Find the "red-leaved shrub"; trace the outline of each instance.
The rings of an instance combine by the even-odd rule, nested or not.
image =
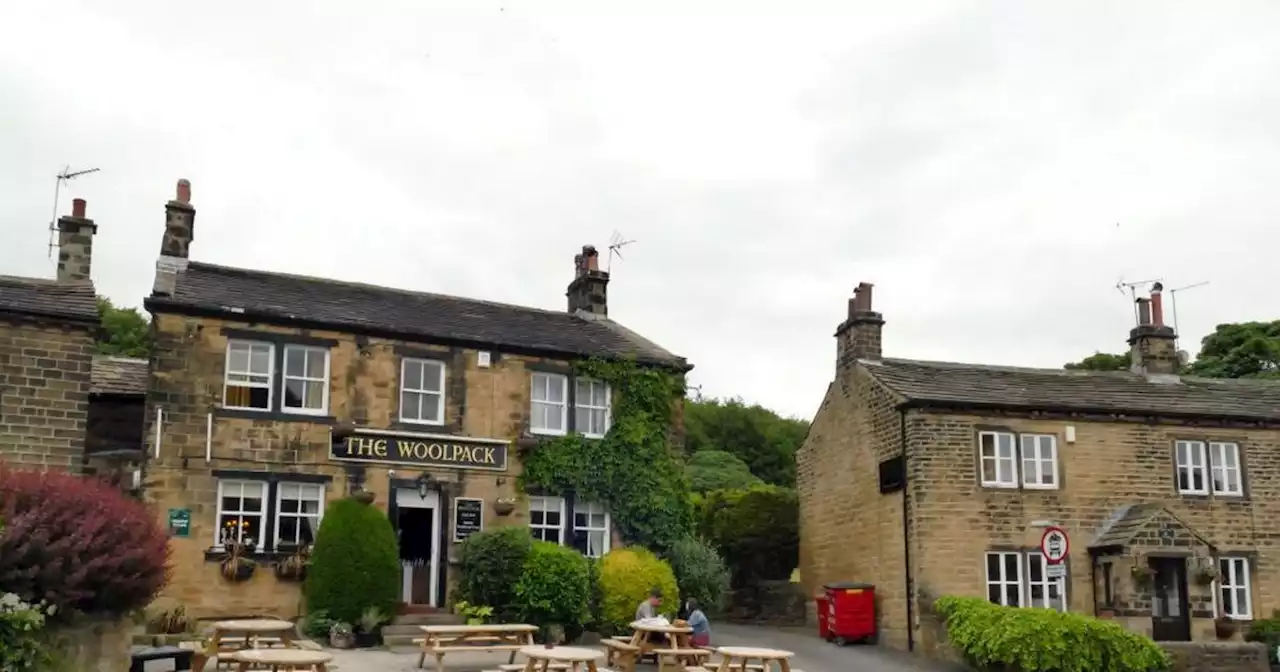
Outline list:
[[[0,466],[0,586],[30,602],[44,601],[58,607],[58,612],[122,615],[147,605],[167,582],[169,552],[166,534],[146,506],[103,481],[54,472],[45,473],[11,470]]]

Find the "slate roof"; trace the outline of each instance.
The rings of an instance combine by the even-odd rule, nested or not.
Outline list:
[[[148,306],[179,306],[222,312],[243,313],[246,318],[261,317],[317,323],[340,329],[359,329],[434,339],[482,344],[580,356],[635,357],[638,361],[684,367],[686,361],[610,319],[471,299],[334,280],[229,267],[192,261],[176,274],[171,296],[151,296]]]
[[[1128,504],[1116,510],[1089,547],[1098,548],[1113,546],[1125,547],[1131,545],[1135,536],[1141,532],[1157,516],[1164,516],[1182,526],[1192,535],[1207,545],[1214,545],[1162,504],[1158,503]]]
[[[878,361],[860,360],[875,379],[913,403],[1018,409],[1141,414],[1172,416],[1203,416],[1253,420],[1280,421],[1280,381],[1213,379],[1187,377],[1158,379],[1127,372],[1090,372],[891,359]]]
[[[145,395],[148,381],[148,361],[144,359],[104,356],[95,356],[92,362],[90,394],[101,395]]]
[[[97,323],[99,319],[95,292],[91,281],[63,282],[47,279],[7,276],[0,276],[0,311]]]

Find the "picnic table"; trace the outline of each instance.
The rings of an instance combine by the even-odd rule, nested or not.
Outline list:
[[[543,646],[527,646],[518,650],[527,660],[523,672],[547,672],[552,663],[560,663],[568,665],[569,672],[578,672],[582,670],[586,672],[599,672],[596,662],[606,657],[604,653],[597,650],[578,647],[566,647],[558,646],[550,648]]]
[[[229,655],[242,650],[278,646],[292,648],[297,646],[294,638],[295,624],[289,621],[271,618],[250,618],[214,622],[208,647],[195,643],[198,648],[193,658],[192,666],[194,670],[202,670],[207,660],[212,658],[218,661],[216,667],[220,668],[232,660]]]
[[[524,648],[532,646],[534,634],[538,631],[537,626],[522,624],[488,624],[484,625],[434,625],[420,626],[425,635],[421,642],[421,651],[418,663],[419,668],[423,668],[428,652],[434,656],[437,670],[443,670],[443,657],[449,652],[483,651],[510,652],[509,664],[514,661],[515,654]]]
[[[733,669],[747,669],[751,660],[757,660],[765,672],[770,670],[771,663],[776,664],[780,672],[792,672],[789,661],[795,654],[789,651],[754,647],[719,647],[717,650],[722,657],[716,672],[729,672]]]
[[[629,643],[638,649],[638,658],[651,655],[659,648],[682,649],[692,648],[690,640],[693,631],[691,627],[668,624],[661,624],[642,621],[636,621],[629,624],[634,633]]]
[[[324,652],[290,648],[278,648],[274,649],[248,649],[234,652],[228,658],[231,662],[238,663],[238,672],[245,672],[253,668],[269,667],[273,670],[280,669],[295,670],[299,668],[309,668],[316,672],[327,672],[327,664],[332,661],[332,655]]]

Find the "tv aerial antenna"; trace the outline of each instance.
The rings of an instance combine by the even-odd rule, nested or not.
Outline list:
[[[1178,327],[1177,294],[1178,292],[1208,285],[1210,281],[1203,281],[1191,284],[1172,289],[1170,291],[1173,326],[1175,333],[1175,350],[1177,347],[1178,340],[1180,337],[1180,331]]]
[[[606,267],[606,273],[611,270],[612,261],[615,255],[620,259],[624,258],[621,252],[621,248],[638,241],[625,239],[621,233],[615,230],[610,239],[610,243],[608,247],[609,251],[609,255]]]
[[[60,191],[62,184],[83,175],[99,172],[100,168],[94,168],[72,172],[70,166],[66,166],[62,172],[57,175],[55,186],[55,195],[51,220],[49,226],[48,257],[52,259],[56,241],[57,225]]]
[[[1157,278],[1130,282],[1125,282],[1122,277],[1116,284],[1115,287],[1123,296],[1127,292],[1133,305],[1135,324],[1139,323],[1140,319],[1137,306],[1137,287],[1163,282],[1161,278]]]

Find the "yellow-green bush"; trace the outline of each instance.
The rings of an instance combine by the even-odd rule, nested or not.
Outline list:
[[[656,587],[662,591],[664,603],[657,611],[673,616],[679,609],[679,595],[676,578],[671,566],[646,549],[635,547],[629,547],[610,551],[599,563],[600,615],[602,622],[622,630],[632,622],[639,604],[648,598],[649,592]]]
[[[1116,623],[1082,615],[1040,608],[1019,608],[999,606],[981,598],[949,597],[937,599],[934,606],[944,619],[950,643],[974,670],[1018,670],[1022,672],[1160,672],[1168,669],[1170,664],[1166,652],[1149,638],[1127,631]]]

